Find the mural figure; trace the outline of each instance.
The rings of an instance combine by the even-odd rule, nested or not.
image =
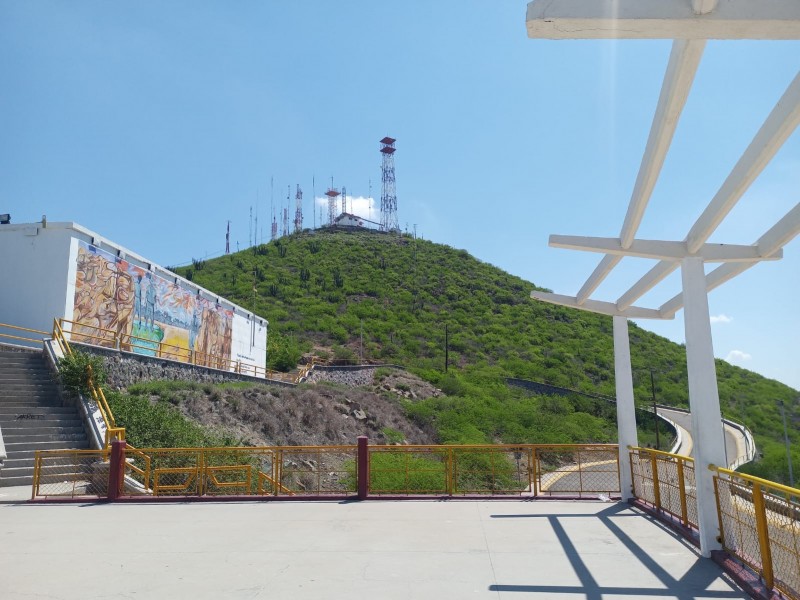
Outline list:
[[[72,330],[75,341],[112,347],[118,342],[121,349],[151,356],[164,356],[171,359],[189,361],[192,350],[198,353],[197,363],[228,369],[232,346],[233,312],[182,288],[178,285],[84,242],[80,242],[78,250]]]

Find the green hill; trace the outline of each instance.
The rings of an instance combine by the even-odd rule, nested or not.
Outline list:
[[[442,389],[448,395],[410,406],[418,418],[432,421],[445,441],[470,442],[503,440],[514,443],[535,434],[542,441],[569,441],[569,436],[582,434],[584,440],[607,441],[608,431],[576,414],[591,416],[573,401],[522,398],[520,392],[507,389],[504,377],[526,378],[598,394],[614,396],[612,323],[610,318],[533,301],[528,294],[537,286],[472,257],[467,251],[408,237],[375,232],[318,230],[295,235],[237,253],[175,269],[179,274],[266,317],[270,323],[270,365],[285,370],[294,366],[305,351],[327,358],[358,359],[363,331],[363,360],[399,363]],[[723,414],[752,428],[765,459],[753,469],[765,477],[786,480],[778,399],[796,407],[798,392],[786,386],[720,360],[716,362]],[[656,369],[656,394],[659,402],[688,407],[688,390],[684,347],[631,324],[630,335],[636,399],[644,404],[650,400],[650,368]],[[573,432],[548,435],[560,420],[569,420]],[[448,335],[449,369],[445,374],[445,329]],[[791,428],[795,444],[800,443],[796,422]]]

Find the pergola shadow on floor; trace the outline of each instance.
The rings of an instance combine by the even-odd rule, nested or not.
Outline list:
[[[213,598],[254,598],[287,599],[365,597],[386,599],[541,598],[573,599],[648,598],[705,599],[749,597],[712,562],[701,558],[696,548],[640,510],[626,504],[591,501],[552,501],[546,502],[462,501],[209,503],[179,504],[0,504],[0,522],[15,524],[4,528],[0,558],[4,565],[0,594],[6,600],[27,598],[34,594],[68,600],[88,597]]]

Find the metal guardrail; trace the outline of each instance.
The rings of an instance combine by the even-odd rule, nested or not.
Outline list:
[[[708,467],[715,471],[714,485],[721,543],[725,551],[755,571],[769,590],[776,590],[788,598],[800,600],[800,490],[712,465]],[[695,468],[693,458],[644,448],[630,448],[631,464],[634,496],[650,505],[658,512],[677,518],[687,528],[697,530],[697,506],[695,494]]]
[[[104,444],[104,448],[108,449],[112,441],[125,439],[125,428],[117,426],[113,413],[109,405],[102,389],[97,383],[90,365],[87,365],[86,381],[91,397],[96,403],[100,412],[106,428]],[[64,356],[72,355],[73,351],[62,327],[62,319],[54,319],[54,325],[52,335],[53,339],[57,344]]]
[[[0,323],[0,340],[7,339],[17,342],[21,341],[27,344],[41,344],[44,339],[50,334],[44,331],[2,323]],[[4,332],[6,329],[14,332],[13,334]],[[29,335],[20,335],[22,334],[35,334],[35,338]]]
[[[724,549],[757,572],[762,578],[768,589],[780,591],[787,598],[800,599],[800,490],[712,465],[710,469],[715,471],[714,482],[721,541]]]
[[[693,458],[657,450],[635,447],[629,447],[633,487],[633,495],[654,507],[658,511],[677,517],[685,527],[698,529],[697,504],[695,492],[695,467]]]
[[[78,499],[134,497],[169,498],[239,496],[323,498],[328,497],[469,496],[492,497],[593,496],[619,494],[618,454],[616,445],[520,445],[368,446],[364,437],[358,445],[274,447],[168,448],[131,448],[120,442],[111,443],[111,451],[40,451],[36,456],[33,499],[62,498]]]

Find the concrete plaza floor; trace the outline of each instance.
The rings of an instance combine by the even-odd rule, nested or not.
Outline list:
[[[700,558],[695,549],[642,513],[624,504],[586,501],[444,501],[296,502],[202,502],[163,504],[25,504],[0,487],[0,597],[4,600],[45,599],[252,599],[289,600],[355,598],[382,600],[483,598],[517,600],[532,598],[589,599],[675,598],[680,599],[748,598],[711,560]]]

